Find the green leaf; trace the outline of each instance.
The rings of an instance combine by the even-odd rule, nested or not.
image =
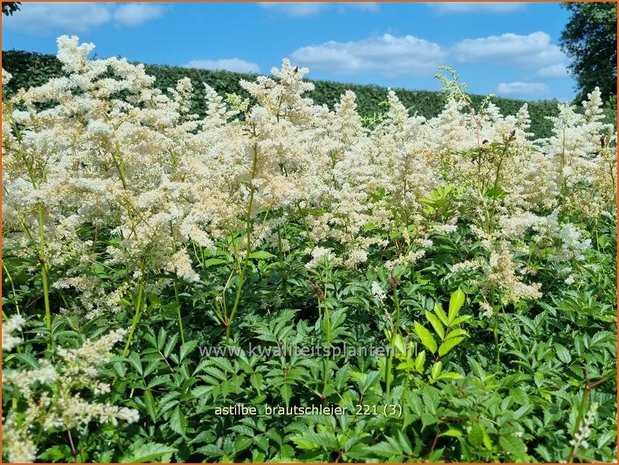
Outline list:
[[[403,338],[400,334],[396,334],[394,338],[393,337],[393,342],[392,344],[397,350],[400,354],[406,354],[406,349]]]
[[[499,437],[499,443],[502,448],[514,459],[520,461],[526,454],[526,447],[523,441],[519,438],[512,436],[505,435]]]
[[[439,348],[439,354],[441,357],[445,355],[461,342],[465,339],[462,337],[457,337],[455,338],[449,339],[443,342]]]
[[[423,373],[426,357],[426,352],[422,350],[417,356],[415,360],[415,370],[419,373]]]
[[[463,315],[454,319],[450,324],[451,327],[454,327],[460,325],[460,324],[469,320],[474,317],[470,316],[472,315]]]
[[[180,361],[184,360],[188,354],[192,352],[197,347],[198,343],[198,341],[193,340],[195,341],[189,341],[185,343],[181,346],[180,353]]]
[[[179,405],[177,405],[172,414],[170,418],[170,422],[169,424],[171,429],[182,436],[186,436],[187,421]]]
[[[417,335],[420,339],[422,343],[431,353],[435,353],[437,349],[437,344],[429,330],[416,322],[414,324],[415,331]]]
[[[462,379],[463,377],[464,376],[459,373],[455,372],[447,372],[440,374],[437,379],[437,380],[450,379]]]
[[[436,388],[427,385],[423,388],[422,395],[423,401],[427,411],[435,416],[440,401],[440,397],[439,392]]]
[[[157,417],[156,404],[153,396],[150,390],[148,388],[144,394],[144,402],[146,410],[153,422],[155,422]]]
[[[226,259],[216,258],[212,258],[204,261],[202,264],[204,268],[208,268],[212,266],[229,263]]]
[[[557,343],[555,346],[556,352],[558,357],[563,363],[568,364],[571,362],[572,358],[567,348],[561,344]]]
[[[478,423],[473,423],[467,437],[468,442],[474,447],[477,448],[480,446],[483,440],[483,433],[482,426]]]
[[[411,394],[407,396],[407,404],[411,410],[413,412],[417,415],[419,416],[424,412],[424,408],[423,403],[420,397],[416,394]]]
[[[286,383],[281,386],[280,391],[281,395],[284,400],[286,404],[287,407],[289,403],[292,396],[292,390],[290,384]]]
[[[425,315],[428,320],[441,340],[444,339],[445,335],[445,330],[438,317],[432,313],[428,311],[425,311]]]
[[[484,427],[483,426],[481,427],[482,433],[482,441],[484,445],[484,447],[488,450],[492,450],[493,448],[493,444],[491,439],[488,433]]]
[[[540,445],[535,448],[535,450],[545,462],[551,462],[553,461],[551,456],[548,450],[545,446],[541,445]]]
[[[249,254],[249,258],[251,259],[264,260],[270,259],[277,258],[274,254],[264,251],[256,251]]]
[[[426,412],[421,415],[422,425],[423,429],[425,427],[433,424],[438,423],[438,419],[435,415]]]
[[[377,455],[387,457],[401,456],[403,453],[400,446],[396,442],[392,440],[393,441],[384,441],[380,442],[374,446],[368,447],[368,451]]]
[[[506,196],[507,192],[503,190],[500,186],[493,186],[493,187],[487,190],[485,194],[488,198],[495,199],[500,199]]]
[[[401,430],[397,430],[398,442],[401,447],[402,451],[403,451],[408,455],[413,455],[412,445],[411,444],[409,439],[406,435],[405,436]]]
[[[448,317],[449,323],[453,322],[458,312],[464,303],[465,301],[465,295],[461,289],[457,289],[451,296],[449,306],[449,312]]]
[[[72,452],[68,445],[56,445],[52,447],[39,454],[38,458],[45,461],[49,463],[62,461],[63,458],[67,461],[73,456]]]
[[[445,432],[440,434],[440,436],[457,437],[459,437],[458,438],[462,436],[462,433],[458,430],[451,428]]]
[[[433,364],[431,371],[431,378],[432,382],[435,382],[438,378],[439,374],[441,373],[442,367],[442,362],[438,361]]]
[[[451,331],[447,334],[446,339],[449,339],[458,337],[467,336],[468,334],[464,329],[460,328],[456,328]]]
[[[439,318],[446,327],[449,323],[449,322],[448,318],[441,305],[442,304],[436,303],[434,307],[434,311]]]
[[[119,458],[119,463],[134,463],[155,462],[159,461],[163,462],[162,458],[168,457],[167,463],[169,460],[169,456],[173,453],[177,451],[177,449],[158,443],[150,442],[145,443],[140,440],[136,442],[135,441],[128,451]]]
[[[616,431],[607,431],[601,435],[598,440],[597,444],[597,448],[600,449],[610,444],[616,437]]]

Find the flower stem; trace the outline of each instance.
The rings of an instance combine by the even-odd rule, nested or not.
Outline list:
[[[45,240],[43,206],[38,204],[39,241],[39,257],[41,265],[41,276],[43,288],[43,292],[45,313],[45,318],[47,329],[51,331],[51,312],[49,294],[48,272],[47,265],[45,258],[45,252],[46,244]]]
[[[127,356],[132,338],[140,319],[143,302],[143,298],[145,283],[144,278],[145,277],[141,276],[136,299],[135,306],[135,312],[131,327],[129,333],[127,341],[123,353],[123,357]],[[143,262],[141,269],[143,274],[144,264]]]
[[[176,275],[174,281],[173,285],[175,297],[177,311],[177,315],[181,340],[184,345],[185,342],[185,337],[182,320],[181,311],[181,307],[179,299],[177,284],[177,279]]]

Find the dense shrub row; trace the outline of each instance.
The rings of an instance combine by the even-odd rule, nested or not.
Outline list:
[[[147,73],[156,78],[155,86],[163,90],[174,86],[182,78],[189,77],[196,88],[191,110],[204,117],[204,102],[205,92],[201,82],[206,83],[215,89],[219,94],[234,93],[247,97],[247,93],[239,84],[240,79],[254,80],[256,75],[222,71],[201,70],[170,66],[146,65]],[[55,56],[21,51],[4,51],[3,56],[3,67],[14,76],[7,88],[9,95],[13,94],[17,89],[40,85],[46,82],[50,78],[62,75],[61,64]],[[356,93],[359,114],[363,117],[371,118],[386,110],[387,88],[373,85],[359,85],[326,81],[313,81],[315,89],[307,94],[317,104],[327,104],[331,109],[345,91],[350,90]],[[417,114],[429,118],[437,116],[442,110],[446,102],[446,95],[439,92],[396,89],[396,94],[411,115]],[[531,132],[537,137],[547,137],[551,135],[552,125],[546,116],[556,116],[558,108],[555,99],[546,101],[528,102],[528,108],[531,119]],[[521,100],[493,97],[492,100],[503,114],[515,114],[526,101]],[[614,123],[616,116],[613,110],[605,110],[605,122]],[[471,95],[474,106],[479,106],[484,97],[477,95]]]

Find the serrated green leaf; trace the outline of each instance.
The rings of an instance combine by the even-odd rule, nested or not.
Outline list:
[[[157,420],[156,403],[152,394],[148,388],[144,393],[144,404],[147,412],[154,423]]]
[[[545,446],[541,445],[540,445],[535,448],[535,450],[543,460],[543,461],[548,462],[553,462],[552,458],[548,450]]]
[[[419,352],[415,360],[415,370],[419,373],[423,373],[426,357],[426,352],[422,350],[423,351]]]
[[[249,259],[265,260],[270,259],[277,258],[277,256],[269,252],[265,251],[256,251],[251,253],[250,252]]]
[[[425,311],[425,315],[427,319],[430,323],[441,340],[444,339],[445,335],[445,331],[443,326],[438,317],[434,314],[428,311]]]
[[[471,315],[463,315],[459,316],[452,321],[450,325],[453,327],[457,326],[473,318]]]
[[[442,362],[438,361],[433,364],[431,371],[431,378],[433,382],[436,381],[442,369]]]
[[[434,311],[444,325],[447,326],[449,322],[448,318],[442,307],[440,303],[436,303],[434,306]]]
[[[452,330],[447,334],[446,339],[451,339],[453,338],[467,336],[468,332],[461,328],[457,328]]]
[[[458,438],[462,436],[462,433],[458,430],[451,428],[446,431],[440,434],[440,436],[457,437],[459,437]]]
[[[287,405],[288,405],[292,396],[292,390],[290,384],[285,383],[281,386],[280,391],[282,397]]]
[[[416,322],[414,324],[415,331],[417,335],[420,339],[422,343],[431,353],[435,353],[437,349],[437,344],[429,330]]]
[[[570,363],[572,358],[570,354],[568,349],[564,346],[562,344],[556,343],[555,345],[555,349],[558,357],[563,363],[568,364]]]
[[[448,339],[442,343],[440,347],[439,348],[439,354],[441,357],[445,355],[456,346],[465,339],[462,337],[455,337],[457,338]]]
[[[483,435],[482,426],[478,423],[473,423],[467,437],[468,442],[475,448],[478,448],[482,443],[483,439]]]
[[[133,444],[126,453],[122,455],[118,461],[120,463],[136,463],[155,462],[177,451],[177,449],[162,444],[151,442],[146,443],[139,440]]]
[[[462,379],[463,377],[460,373],[454,372],[444,372],[446,373],[442,373],[438,376],[437,380],[452,379]]]
[[[514,436],[504,435],[499,437],[499,444],[505,451],[509,453],[510,457],[515,460],[520,461],[526,454],[526,447],[524,443],[521,439]]]
[[[171,429],[182,436],[186,436],[187,425],[187,421],[179,405],[178,404],[172,413],[169,423]]]
[[[402,451],[408,455],[413,455],[412,445],[411,445],[410,441],[406,435],[400,430],[397,430],[397,434],[398,442],[400,446]]]
[[[368,451],[377,455],[385,457],[391,457],[404,455],[399,446],[395,442],[383,441],[367,448]]]
[[[458,312],[464,303],[465,301],[465,295],[461,289],[457,289],[454,293],[453,292],[450,298],[449,309],[448,317],[449,323],[452,323],[456,317]]]
[[[198,342],[194,340],[195,341],[189,341],[185,343],[181,346],[180,353],[180,361],[184,360],[188,354],[190,354],[197,347],[198,343]]]
[[[206,259],[202,264],[203,268],[208,268],[212,266],[229,263],[226,259],[216,258]]]

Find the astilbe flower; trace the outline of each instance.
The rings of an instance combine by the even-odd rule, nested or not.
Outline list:
[[[575,452],[578,448],[587,448],[589,445],[587,441],[591,433],[591,428],[594,422],[597,412],[599,405],[597,402],[593,402],[590,407],[585,417],[574,436],[570,441],[570,445],[572,446]]]
[[[529,271],[509,262],[526,247],[513,232],[526,215],[544,219],[550,210],[580,212],[588,216],[612,215],[617,172],[613,156],[616,137],[612,127],[602,122],[600,91],[592,91],[582,113],[564,104],[553,121],[552,137],[532,141],[526,104],[514,116],[505,116],[490,102],[477,114],[461,98],[451,97],[437,118],[412,117],[393,91],[388,91],[388,110],[373,128],[366,127],[357,111],[354,92],[346,92],[331,111],[305,96],[314,86],[303,79],[308,69],[296,67],[286,60],[268,76],[241,82],[251,99],[231,95],[225,100],[206,85],[204,118],[190,113],[193,84],[186,78],[163,94],[141,67],[116,58],[90,60],[88,56],[94,46],[65,36],[58,39],[59,57],[66,75],[34,88],[20,90],[3,107],[3,247],[20,258],[35,263],[42,260],[53,270],[52,289],[70,289],[78,298],[67,311],[84,312],[90,317],[120,309],[120,302],[143,285],[145,292],[161,293],[176,277],[193,283],[199,277],[188,251],[195,245],[212,250],[223,243],[241,260],[252,250],[278,243],[275,239],[286,223],[303,222],[303,236],[309,252],[318,246],[332,251],[335,265],[353,268],[366,266],[375,252],[388,249],[391,268],[419,261],[432,246],[428,240],[436,233],[449,233],[466,223],[487,233],[485,255],[479,268],[514,300],[518,295],[536,298],[539,290],[522,279]],[[532,219],[530,230],[556,245],[546,247],[547,260],[578,260],[588,243],[560,221],[550,234],[534,231],[544,220]],[[427,212],[424,200],[440,187],[458,186],[456,207],[443,218]],[[122,280],[90,271],[102,268],[124,270]],[[42,220],[45,243],[32,246]]]
[[[10,351],[17,345],[22,342],[21,338],[14,335],[13,336],[13,332],[20,331],[26,322],[26,320],[20,315],[12,315],[6,322],[2,321],[2,350]]]
[[[136,410],[96,401],[96,396],[110,391],[109,385],[98,380],[100,367],[111,359],[113,346],[122,340],[126,333],[125,329],[118,329],[107,334],[96,340],[85,342],[81,347],[74,349],[59,348],[56,353],[59,361],[53,365],[47,360],[39,360],[37,368],[25,370],[3,370],[3,387],[10,388],[15,404],[6,414],[3,424],[3,442],[4,450],[10,462],[32,462],[36,460],[38,447],[34,439],[40,431],[53,432],[86,428],[91,422],[108,423],[115,425],[120,421],[134,423],[140,418]],[[19,322],[13,317],[10,321],[13,327]],[[84,397],[86,391],[92,391],[92,396]]]

